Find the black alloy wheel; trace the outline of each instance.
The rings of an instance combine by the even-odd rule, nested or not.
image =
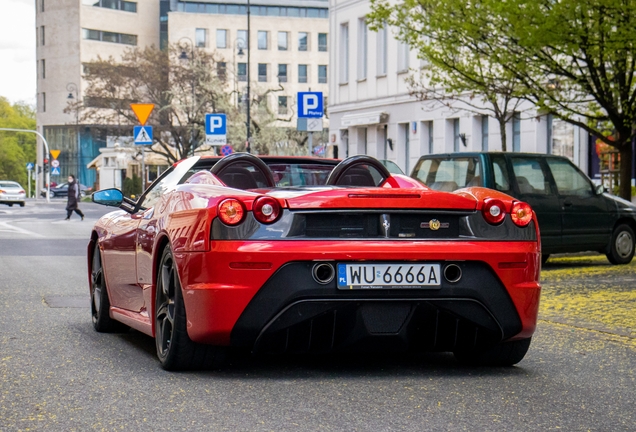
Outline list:
[[[91,293],[91,308],[92,320],[94,329],[98,332],[110,333],[115,332],[126,332],[129,327],[111,318],[109,314],[110,304],[104,274],[99,246],[95,245],[92,261],[90,295]]]
[[[192,370],[220,366],[224,360],[225,351],[219,347],[195,343],[190,338],[187,332],[187,320],[181,285],[170,246],[166,246],[163,252],[158,270],[155,299],[155,337],[157,353],[162,368],[172,371],[183,370]]]
[[[606,255],[610,263],[620,265],[627,264],[631,262],[634,255],[635,247],[635,237],[634,232],[631,227],[625,224],[620,224],[613,232],[610,245],[610,251]]]

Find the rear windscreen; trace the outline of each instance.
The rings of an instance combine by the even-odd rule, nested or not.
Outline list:
[[[315,186],[321,185],[325,185],[327,179],[334,166],[327,165],[306,163],[307,164],[293,164],[268,164],[270,169],[273,173],[275,182],[277,187]]]

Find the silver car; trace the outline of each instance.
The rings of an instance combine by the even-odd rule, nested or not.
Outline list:
[[[10,181],[0,181],[0,204],[6,204],[9,206],[13,206],[14,204],[18,204],[22,207],[24,207],[25,203],[26,194],[24,190],[21,185],[16,182]]]

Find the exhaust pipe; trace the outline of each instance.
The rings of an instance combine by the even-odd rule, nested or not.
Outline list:
[[[445,267],[444,272],[444,276],[447,281],[451,283],[455,283],[459,281],[462,277],[462,273],[461,269],[458,265],[454,264],[450,264]]]
[[[328,263],[318,263],[313,266],[312,270],[312,274],[313,278],[317,283],[322,284],[328,284],[334,279],[335,275],[335,270],[332,264]]]

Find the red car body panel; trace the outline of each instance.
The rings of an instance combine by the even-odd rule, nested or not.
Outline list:
[[[485,199],[499,198],[509,212],[514,200],[507,195],[489,189],[474,187],[450,193],[431,190],[417,181],[403,175],[393,175],[379,188],[307,188],[303,190],[286,190],[282,189],[247,191],[226,188],[221,180],[209,172],[201,172],[192,176],[189,182],[164,195],[154,207],[134,214],[118,211],[106,215],[96,224],[89,250],[89,279],[91,272],[91,257],[94,246],[100,248],[111,307],[110,316],[151,336],[155,334],[153,314],[158,261],[164,244],[169,244],[173,250],[186,308],[188,336],[195,342],[219,345],[230,345],[232,332],[241,316],[264,284],[284,265],[298,261],[385,261],[408,262],[423,261],[442,262],[459,260],[486,263],[505,287],[521,322],[521,330],[508,340],[529,338],[536,328],[540,291],[540,245],[537,219],[532,214],[537,239],[530,241],[471,241],[387,239],[291,240],[211,240],[211,226],[217,215],[217,204],[228,196],[243,201],[249,213],[255,197],[266,194],[277,199],[282,209],[291,211],[345,209],[353,211],[375,209],[441,209],[449,211],[480,211]]]

